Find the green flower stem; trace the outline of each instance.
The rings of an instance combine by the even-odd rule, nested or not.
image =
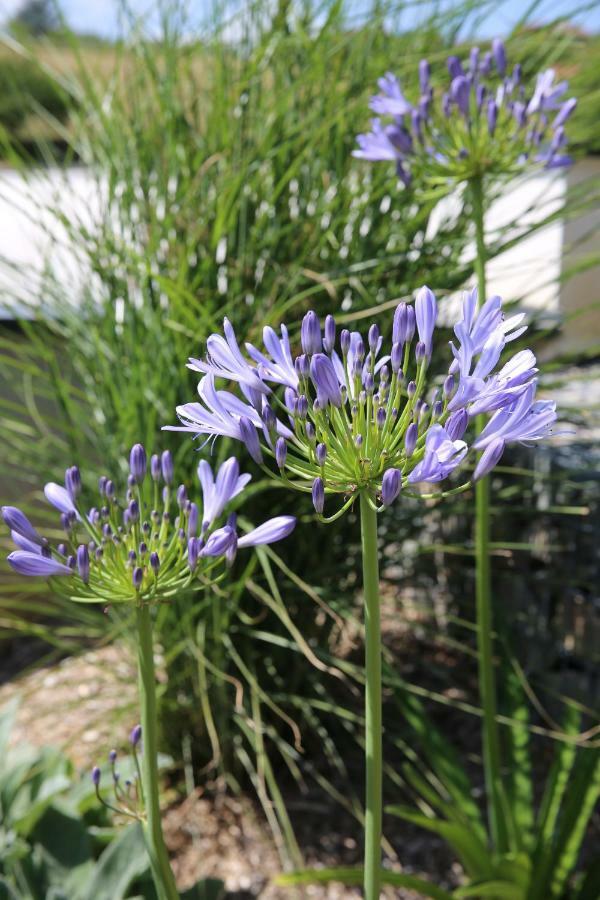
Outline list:
[[[146,814],[144,830],[155,886],[160,900],[178,900],[179,897],[170,864],[162,830],[159,801],[159,787],[157,757],[157,728],[156,697],[152,621],[149,606],[144,605],[137,608],[138,652],[138,670],[143,749],[142,760],[142,780]]]
[[[476,605],[479,677],[479,688],[483,712],[483,756],[489,824],[494,847],[499,851],[507,850],[507,838],[502,809],[501,784],[501,761],[496,702],[496,683],[493,656],[493,612],[490,558],[490,514],[489,477],[478,480],[476,487],[476,522],[475,545],[476,579]],[[487,255],[485,242],[483,178],[479,177],[469,181],[476,235],[476,249],[475,268],[477,277],[479,306],[486,301],[486,280],[485,267]],[[477,433],[482,430],[486,421],[485,416],[478,416],[476,421]]]
[[[368,494],[363,490],[360,500],[365,620],[365,658],[366,677],[365,700],[366,722],[366,791],[364,869],[364,900],[379,900],[381,883],[382,799],[382,704],[381,681],[381,641],[377,528],[377,515],[370,503]]]

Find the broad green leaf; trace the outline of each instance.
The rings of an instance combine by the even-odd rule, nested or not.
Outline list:
[[[124,829],[116,840],[108,846],[101,856],[83,896],[84,900],[123,900],[127,895],[128,888],[149,869],[149,864],[142,827],[139,822]]]
[[[290,886],[333,882],[337,881],[349,885],[360,885],[363,881],[363,869],[358,867],[338,868],[310,869],[297,871],[276,876],[275,883],[282,886]],[[451,900],[452,895],[440,888],[422,879],[413,876],[391,872],[382,868],[381,877],[383,884],[398,887],[405,887],[419,892],[423,897],[432,898],[432,900]]]
[[[454,890],[453,897],[462,900],[462,898],[493,898],[493,900],[524,900],[526,893],[520,888],[512,882],[493,880],[495,881],[482,882]]]

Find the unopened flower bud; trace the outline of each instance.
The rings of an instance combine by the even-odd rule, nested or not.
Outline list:
[[[371,372],[367,372],[363,380],[363,385],[365,390],[367,394],[372,394],[374,390],[374,380],[373,376]]]
[[[304,354],[310,355],[321,352],[322,346],[321,330],[318,317],[314,311],[310,310],[304,317],[301,326],[301,343]]]
[[[200,542],[198,538],[193,537],[188,540],[188,565],[190,570],[194,571],[196,567],[200,550]]]
[[[304,395],[299,395],[297,402],[297,414],[299,418],[303,420],[307,418],[308,412],[308,398]]]
[[[403,348],[402,344],[398,342],[395,342],[392,347],[391,358],[391,363],[392,371],[397,374],[400,370],[402,362]]]
[[[384,426],[386,419],[386,409],[383,407],[379,407],[376,414],[376,422],[378,427],[381,428]]]
[[[145,449],[141,443],[137,443],[132,448],[130,452],[130,472],[137,484],[141,484],[145,478],[147,462],[146,452]]]
[[[316,448],[315,453],[318,465],[322,467],[325,463],[327,456],[327,446],[323,443],[319,443]]]
[[[275,449],[275,456],[277,465],[280,469],[284,469],[287,455],[287,443],[283,437],[279,437],[276,442]]]
[[[324,491],[324,483],[322,477],[318,477],[313,481],[312,492],[312,499],[315,510],[320,515],[323,513],[325,496]]]
[[[254,461],[260,465],[262,462],[262,453],[256,428],[246,416],[241,416],[239,422],[239,426],[242,440],[251,456]]]
[[[130,734],[130,742],[134,748],[138,746],[140,742],[142,735],[142,726],[138,724],[132,730]]]
[[[132,523],[136,523],[139,519],[139,505],[137,499],[132,499],[129,504],[127,510],[129,519]]]
[[[455,380],[453,375],[449,374],[444,381],[443,388],[443,395],[446,399],[450,397],[454,390]]]
[[[343,355],[347,355],[350,347],[351,341],[351,337],[349,329],[342,329],[340,336],[340,344]]]
[[[93,785],[97,788],[99,786],[101,779],[101,771],[98,766],[94,766],[92,770],[91,777]]]
[[[114,484],[112,480],[108,479],[105,486],[105,494],[108,500],[112,500],[115,495],[115,489]]]
[[[407,388],[407,394],[410,400],[413,398],[416,392],[416,383],[412,380],[408,383]]]
[[[268,431],[273,430],[276,426],[276,417],[271,405],[266,401],[263,406],[262,413],[262,418],[265,425]]]
[[[166,485],[170,485],[173,481],[174,471],[172,456],[169,450],[166,450],[162,453],[161,460],[162,477]]]
[[[415,449],[418,437],[418,426],[413,422],[408,427],[405,434],[405,453],[407,457],[410,457],[413,453]]]
[[[315,430],[313,424],[308,420],[305,427],[307,439],[308,439],[310,443],[314,442],[316,438]]]
[[[115,764],[117,757],[117,752],[114,748],[109,752],[109,756],[108,756],[110,764],[113,765]]]
[[[104,495],[107,481],[108,481],[107,476],[103,475],[99,477],[98,482],[98,489],[101,495]]]
[[[150,467],[151,476],[153,481],[158,482],[161,476],[161,463],[160,458],[157,454],[153,454],[151,458]]]
[[[72,466],[65,471],[65,486],[73,503],[81,491],[81,477],[79,469],[77,466]]]
[[[154,550],[150,555],[150,560],[149,558],[150,565],[155,575],[157,575],[160,567],[160,562],[158,554]]]
[[[397,469],[389,469],[384,474],[382,481],[382,489],[381,494],[383,505],[388,506],[396,499],[400,492],[402,484],[401,472]]]
[[[77,566],[80,577],[85,584],[89,583],[90,567],[89,553],[87,545],[81,543],[77,550]]]
[[[368,339],[369,347],[372,353],[376,351],[379,339],[380,333],[379,327],[375,323],[370,326],[368,333]]]
[[[300,378],[307,378],[309,374],[310,367],[310,363],[309,358],[307,354],[301,354],[295,359],[294,364],[295,369],[297,374]]]
[[[335,318],[331,315],[327,315],[325,321],[324,330],[323,347],[327,353],[331,353],[335,345],[336,329]]]
[[[132,582],[135,589],[137,592],[141,587],[143,579],[143,569],[139,566],[134,568],[132,575]]]

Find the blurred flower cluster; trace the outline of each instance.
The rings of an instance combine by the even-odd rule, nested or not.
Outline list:
[[[238,536],[235,514],[230,515],[224,524],[219,524],[226,507],[246,486],[251,476],[240,474],[238,461],[232,457],[222,464],[215,475],[206,460],[200,460],[198,468],[202,497],[201,505],[189,499],[184,484],[174,488],[174,470],[170,452],[151,456],[148,477],[146,451],[140,443],[131,449],[126,495],[120,499],[113,481],[105,476],[99,478],[99,504],[85,511],[81,504],[81,476],[77,465],[66,469],[64,486],[49,482],[44,489],[45,497],[59,512],[65,538],[54,547],[42,536],[20,509],[10,506],[2,506],[2,515],[18,548],[8,556],[8,562],[19,574],[44,577],[65,576],[68,580],[67,592],[73,601],[115,603],[136,600],[140,603],[153,603],[167,600],[200,576],[206,585],[213,577],[220,561],[232,562],[238,549],[277,541],[287,536],[295,527],[295,517],[277,516],[244,535]]]
[[[509,75],[505,47],[498,38],[492,42],[492,50],[482,54],[478,47],[472,47],[466,69],[456,55],[447,58],[448,82],[444,90],[438,92],[431,84],[429,62],[421,59],[418,72],[419,96],[417,103],[411,103],[405,96],[398,80],[391,72],[378,81],[380,92],[371,98],[370,107],[378,116],[371,121],[371,131],[357,136],[359,148],[353,152],[356,157],[372,161],[394,161],[399,178],[407,185],[414,180],[435,192],[444,188],[449,181],[460,182],[487,174],[509,176],[516,174],[531,160],[550,168],[566,165],[571,161],[564,151],[566,144],[565,124],[575,108],[577,100],[564,98],[569,86],[566,81],[556,82],[554,70],[548,69],[538,74],[532,92],[523,84],[520,64],[515,65]]]
[[[501,367],[498,362],[506,345],[526,331],[520,314],[504,319],[500,297],[491,297],[477,311],[477,291],[464,294],[461,319],[454,328],[456,342],[450,344],[452,358],[445,377],[437,381],[428,377],[438,311],[435,295],[425,286],[417,292],[415,304],[400,303],[394,313],[391,348],[386,353],[377,323],[370,324],[366,339],[357,331],[337,330],[333,316],[327,316],[323,328],[315,312],[306,313],[300,328],[301,352],[293,357],[287,329],[283,324],[279,334],[265,326],[262,350],[248,343],[243,354],[231,324],[225,319],[224,334],[208,337],[206,358],[189,360],[189,368],[204,375],[198,387],[199,401],[176,408],[182,425],[166,427],[212,438],[219,435],[241,440],[259,465],[266,455],[274,460],[280,477],[298,490],[311,491],[316,512],[322,515],[326,492],[346,495],[343,511],[363,488],[380,497],[384,506],[394,501],[403,487],[420,482],[440,482],[452,473],[472,449],[483,451],[475,466],[475,480],[488,473],[500,459],[507,442],[536,440],[545,436],[556,418],[554,402],[536,400],[536,359],[531,350],[519,350]],[[467,435],[470,420],[481,413],[492,414],[484,430],[469,445]],[[237,383],[243,397],[215,386],[215,378]]]

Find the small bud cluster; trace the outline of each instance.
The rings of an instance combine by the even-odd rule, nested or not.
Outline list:
[[[390,72],[379,80],[380,93],[371,98],[370,107],[378,116],[371,121],[371,132],[358,135],[354,156],[371,161],[395,161],[399,178],[408,186],[413,181],[438,192],[445,191],[448,180],[458,182],[489,173],[497,176],[517,174],[531,159],[548,169],[568,165],[571,160],[564,152],[567,141],[564,126],[576,107],[575,98],[565,99],[567,81],[555,83],[555,73],[551,68],[538,74],[533,91],[527,91],[518,63],[508,75],[506,51],[501,40],[495,39],[491,51],[481,54],[478,47],[472,47],[468,63],[453,55],[447,59],[448,85],[440,96],[431,85],[429,62],[421,59],[418,72],[419,94],[415,104],[406,98],[396,77]]]
[[[313,310],[305,315],[300,328],[300,353],[293,358],[287,328],[282,325],[280,337],[270,326],[263,330],[264,352],[247,343],[248,359],[242,354],[230,323],[225,319],[225,336],[209,336],[206,360],[190,360],[190,367],[204,373],[198,389],[201,401],[176,409],[182,424],[169,429],[236,438],[244,443],[257,463],[263,465],[265,455],[274,459],[280,477],[296,489],[310,492],[316,512],[322,517],[327,492],[347,495],[342,512],[361,490],[380,497],[384,507],[393,502],[407,484],[442,481],[458,467],[470,450],[465,437],[471,419],[482,412],[493,416],[471,447],[483,451],[475,469],[475,479],[489,473],[510,441],[539,439],[547,434],[556,417],[554,403],[535,400],[537,371],[533,353],[527,349],[514,354],[504,366],[497,368],[504,346],[523,333],[522,314],[505,320],[499,297],[492,297],[477,311],[477,291],[463,295],[463,316],[454,329],[458,345],[450,344],[453,358],[446,375],[437,385],[428,378],[437,314],[437,299],[426,286],[418,291],[414,305],[399,303],[394,315],[391,348],[384,354],[379,326],[373,322],[365,339],[358,331],[338,330],[332,315],[326,317],[323,327]],[[214,385],[216,376],[238,383],[245,400]]]
[[[169,451],[151,457],[148,479],[146,451],[140,443],[131,448],[126,494],[120,498],[113,481],[105,475],[98,480],[98,504],[85,511],[81,504],[82,480],[77,465],[66,469],[64,487],[56,483],[46,484],[44,491],[47,500],[58,509],[65,537],[54,547],[40,535],[21,510],[10,506],[2,507],[2,514],[18,549],[8,556],[9,563],[20,574],[49,578],[55,576],[67,577],[68,594],[74,601],[113,603],[135,601],[141,604],[165,601],[200,577],[206,585],[219,561],[232,562],[238,549],[276,541],[285,537],[294,529],[295,517],[282,516],[272,519],[245,535],[238,537],[235,515],[230,516],[224,525],[217,526],[226,506],[244,489],[250,479],[250,475],[240,475],[237,460],[232,457],[220,466],[215,476],[205,459],[200,462],[198,472],[202,495],[202,504],[189,500],[185,484],[175,488],[173,461]]]
[[[121,815],[139,820],[143,819],[143,810],[142,797],[139,788],[141,781],[140,763],[138,757],[138,753],[141,749],[142,731],[141,725],[137,724],[130,732],[129,739],[130,757],[124,761],[125,765],[125,774],[117,768],[119,756],[114,748],[108,753],[108,762],[113,799],[113,803],[100,793],[103,782],[102,770],[100,766],[96,765],[91,769],[91,779],[98,798],[102,804],[112,811]],[[128,776],[123,778],[123,773]]]

